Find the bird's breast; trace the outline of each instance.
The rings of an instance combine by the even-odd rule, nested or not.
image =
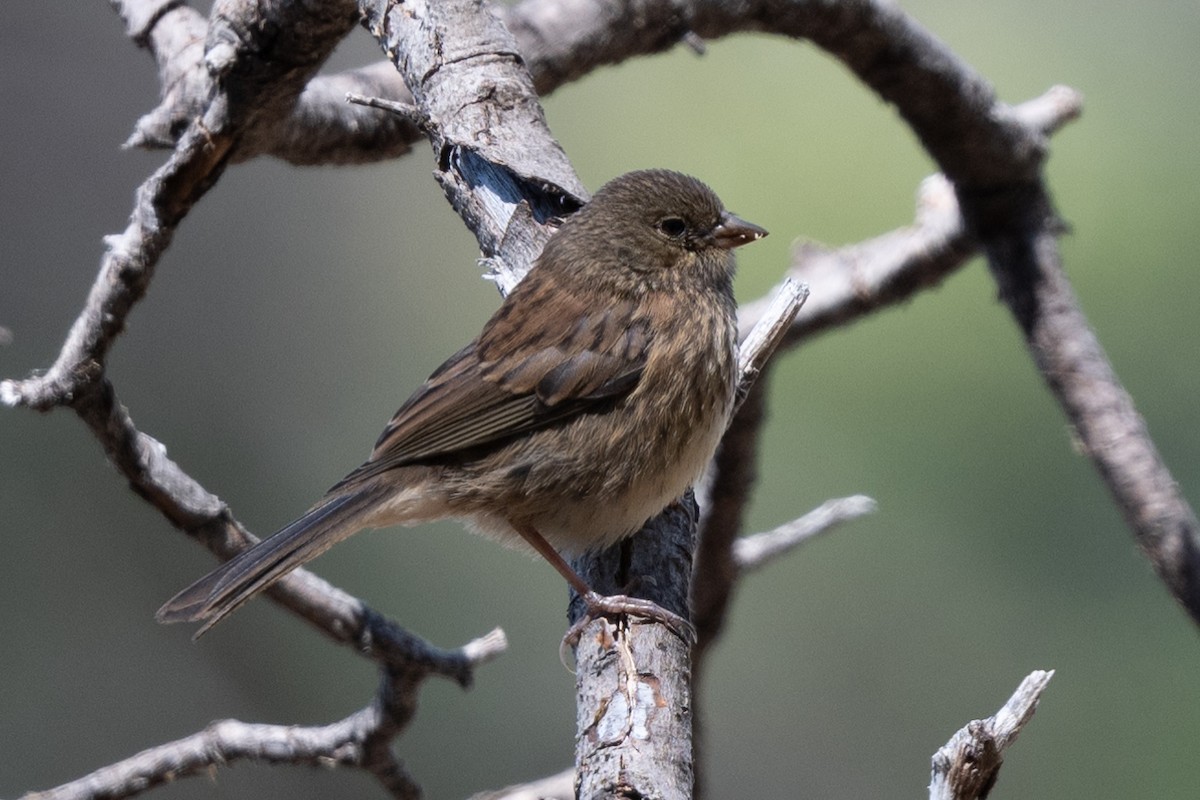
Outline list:
[[[591,466],[590,470],[580,463],[557,473],[565,477],[573,473],[580,479],[534,522],[554,546],[571,552],[608,545],[630,534],[680,496],[699,477],[711,459],[726,428],[732,408],[736,375],[736,336],[732,316],[719,306],[700,304],[672,317],[676,325],[657,326],[643,375],[636,388],[608,413],[580,420],[575,431],[576,450]]]
[[[634,389],[603,411],[581,413],[567,422],[523,435],[476,463],[448,470],[442,483],[446,503],[478,530],[510,543],[519,543],[510,523],[532,524],[555,548],[569,554],[607,546],[633,533],[677,498],[701,475],[716,449],[732,411],[736,365],[736,334],[732,303],[721,296],[666,297],[662,306],[646,303],[642,322],[652,332],[644,369]]]

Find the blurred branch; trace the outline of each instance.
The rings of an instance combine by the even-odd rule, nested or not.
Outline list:
[[[1159,454],[1131,398],[1118,379],[1084,313],[1064,271],[1055,235],[1061,228],[1043,184],[1037,182],[1002,195],[962,194],[965,215],[974,234],[981,240],[1002,298],[1016,319],[1041,374],[1071,423],[1080,451],[1092,460],[1133,532],[1135,540],[1175,598],[1200,625],[1200,523]]]
[[[481,792],[471,796],[468,800],[575,800],[574,783],[574,769],[568,769],[547,777],[526,783],[489,791]]]
[[[1041,696],[1054,674],[1054,670],[1033,672],[1025,678],[1011,697],[995,715],[986,719],[973,721],[957,732],[932,758],[932,775],[930,787],[930,800],[980,800],[987,797],[995,783],[1007,749],[1015,740],[1026,723],[1032,718]]]
[[[979,242],[967,232],[953,184],[941,173],[925,179],[918,189],[914,223],[868,240],[832,250],[813,243],[802,243],[794,253],[789,275],[810,285],[813,297],[795,321],[783,346],[791,347],[823,331],[845,325],[881,309],[910,300],[917,292],[935,287],[981,252]],[[1071,88],[1057,85],[1040,96],[1012,108],[1015,117],[1043,134],[1050,135],[1081,115],[1083,97]],[[769,296],[741,305],[738,322],[744,332],[754,325],[769,301]]]
[[[416,709],[416,693],[425,674],[418,670],[385,669],[379,690],[371,704],[340,721],[324,726],[289,726],[246,723],[234,720],[215,721],[199,733],[145,750],[136,755],[51,790],[26,794],[23,800],[86,800],[130,797],[179,778],[210,772],[213,768],[244,760],[276,764],[338,765],[360,768],[373,774],[392,797],[411,800],[421,797],[420,789],[391,750],[391,740],[406,727]],[[495,657],[506,647],[503,638],[494,632],[459,649],[461,658],[471,669]]]
[[[914,224],[866,241],[833,250],[806,243],[797,249],[788,275],[811,286],[812,297],[792,324],[781,346],[792,349],[814,335],[907,300],[920,291],[937,285],[979,252],[979,244],[967,232],[952,185],[943,175],[934,175],[921,184]],[[701,535],[696,558],[697,572],[706,576],[693,587],[693,604],[701,651],[720,634],[733,586],[741,572],[734,560],[734,549],[754,481],[766,381],[764,375],[734,419],[710,471],[708,491],[702,501]],[[1054,87],[1042,96],[1015,107],[1013,117],[1047,135],[1080,115],[1081,97],[1067,87]],[[771,302],[770,295],[739,308],[739,324],[744,337],[757,324]]]
[[[848,497],[827,501],[817,508],[801,517],[767,532],[739,538],[734,544],[734,561],[742,572],[760,568],[789,553],[802,544],[819,535],[830,531],[841,524],[875,512],[877,508],[875,501],[862,495]]]

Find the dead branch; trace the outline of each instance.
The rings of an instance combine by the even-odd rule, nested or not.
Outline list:
[[[1014,742],[1026,723],[1031,719],[1040,699],[1055,671],[1038,671],[1031,672],[996,714],[986,719],[972,721],[958,731],[933,757],[929,800],[980,800],[987,797],[995,783],[1007,749]]]
[[[385,669],[379,690],[370,705],[335,723],[315,727],[251,724],[233,720],[221,720],[188,737],[156,746],[55,789],[27,794],[23,800],[89,800],[93,798],[130,797],[179,778],[208,773],[216,766],[248,760],[264,763],[322,766],[352,766],[371,772],[395,799],[414,800],[420,797],[420,789],[391,750],[391,740],[406,727],[416,709],[416,693],[425,675],[422,671]],[[460,648],[457,655],[471,670],[499,655],[507,647],[502,633],[497,630]]]

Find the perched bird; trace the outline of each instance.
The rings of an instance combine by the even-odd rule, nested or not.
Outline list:
[[[506,298],[475,340],[448,359],[399,409],[381,434],[368,460],[341,480],[308,512],[174,596],[156,614],[160,622],[205,621],[197,636],[274,582],[359,530],[457,517],[477,531],[511,545],[527,544],[553,564],[594,610],[613,611],[560,556],[607,546],[633,533],[683,493],[710,460],[733,410],[737,361],[732,249],[766,236],[766,231],[729,213],[711,189],[694,178],[664,169],[631,172],[609,182],[553,235],[525,279]]]

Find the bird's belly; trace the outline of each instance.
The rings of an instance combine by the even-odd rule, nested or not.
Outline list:
[[[535,469],[530,482],[543,485],[523,497],[512,499],[508,516],[475,515],[468,520],[476,530],[510,544],[521,545],[508,520],[517,519],[534,527],[556,549],[568,556],[606,547],[635,532],[679,497],[699,477],[713,454],[724,428],[724,415],[672,446],[656,448],[655,458],[643,463],[644,468],[634,473],[626,472],[628,464],[619,460],[604,460],[599,463],[612,463],[609,474],[601,476],[602,480],[578,483],[569,479],[573,472],[558,465],[547,465],[541,475]]]
[[[717,324],[700,330],[712,334],[713,346],[700,349],[720,352],[724,358],[687,361],[665,354],[651,359],[637,389],[607,413],[582,414],[562,426],[540,430],[518,439],[476,463],[453,473],[452,485],[445,486],[447,503],[474,529],[506,543],[520,545],[512,525],[530,525],[558,550],[569,556],[610,545],[634,533],[676,499],[701,475],[724,432],[733,403],[734,355],[732,329]]]

